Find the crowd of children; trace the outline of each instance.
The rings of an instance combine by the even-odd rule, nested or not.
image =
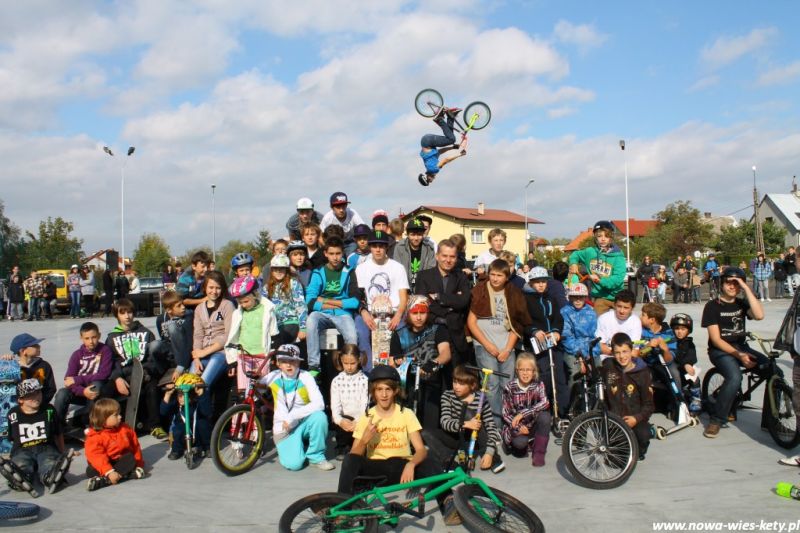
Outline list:
[[[298,201],[298,217],[287,222],[291,239],[274,241],[274,255],[260,277],[253,276],[255,260],[245,251],[233,257],[231,283],[218,271],[208,271],[209,257],[203,251],[193,254],[190,267],[162,297],[164,313],[156,319],[157,336],[134,318],[134,305],[123,297],[113,305],[117,323],[103,343],[98,325],[88,322],[80,326],[80,345],[71,357],[59,392],[50,365],[40,356],[41,340],[24,333],[13,339],[11,350],[20,367],[19,405],[8,413],[12,455],[0,467],[13,488],[27,490],[36,475],[50,491],[59,488],[65,469],[63,434],[71,429],[84,430],[89,491],[145,475],[137,430],[162,440],[172,433],[169,460],[184,454],[185,400],[200,457],[209,454],[211,428],[222,410],[242,393],[259,360],[245,355],[271,355],[274,365],[264,370],[258,382],[273,399],[272,433],[279,464],[292,472],[310,464],[325,471],[337,468],[326,456],[329,432],[334,434],[336,457],[341,461],[338,492],[350,493],[358,476],[384,476],[390,484],[442,472],[476,434],[476,466],[498,474],[506,468],[503,456],[530,457],[533,467],[544,467],[552,421],[567,418],[572,384],[593,358],[605,378],[607,406],[635,432],[642,460],[648,451],[654,383],[677,384],[694,414],[700,412],[699,379],[692,317],[680,312],[667,323],[665,306],[651,301],[635,315],[636,297],[622,286],[620,259],[609,222],[595,224],[595,245],[576,253],[558,268],[558,281],[540,266],[517,273],[513,256],[502,250],[506,235],[499,229],[490,234],[492,248],[476,263],[477,283],[447,292],[461,282],[452,272],[459,244],[448,239],[434,245],[425,237],[431,222],[413,218],[405,226],[407,240],[389,239],[390,220],[382,211],[374,213],[372,229],[350,208],[346,193],[331,196],[331,211],[320,219],[309,199]],[[705,436],[716,436],[730,409],[729,387],[742,375],[738,362],[749,368],[761,358],[744,344],[744,319],[764,316],[759,302],[735,272],[724,271],[722,298],[705,306],[702,325],[708,328],[711,359],[726,379]],[[373,365],[371,308],[379,298],[391,305],[389,364]],[[144,372],[137,428],[123,424],[119,404],[132,396],[132,377],[140,362]],[[322,350],[321,337],[334,327],[344,340],[340,350]],[[451,495],[445,493],[439,502],[449,524],[458,522]],[[511,377],[492,376],[483,391],[476,365]],[[459,340],[459,325],[452,320],[457,308],[473,346]],[[197,386],[189,396],[178,393],[175,385]],[[46,420],[36,437],[24,427]],[[441,288],[433,292],[430,271],[441,279]]]

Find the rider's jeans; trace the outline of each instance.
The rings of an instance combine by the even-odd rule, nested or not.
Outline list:
[[[503,362],[498,361],[498,359],[488,353],[484,347],[479,343],[475,341],[474,346],[476,358],[478,366],[500,372],[514,377],[516,359],[514,350],[512,350],[508,358]],[[496,378],[489,379],[487,398],[491,406],[497,428],[502,428],[502,391],[505,386],[510,380],[504,377],[496,376]]]
[[[38,473],[39,479],[44,483],[45,477],[56,464],[61,454],[54,446],[47,444],[42,444],[29,448],[22,448],[18,450],[12,455],[11,460],[28,476],[30,480],[34,480],[34,470]]]
[[[742,380],[742,367],[740,361],[735,357],[715,348],[709,348],[709,357],[711,362],[725,379],[719,390],[714,411],[711,415],[711,422],[722,425],[727,422],[736,395],[740,388]],[[746,344],[733,345],[737,350],[747,352],[754,356],[757,360],[757,365],[768,364],[769,360],[766,356],[752,349]]]
[[[452,118],[447,121],[441,119],[436,122],[441,128],[444,135],[427,134],[422,137],[421,142],[421,146],[424,148],[431,148],[447,146],[455,144],[456,141],[452,126],[453,126],[453,122]]]
[[[357,344],[356,326],[352,315],[348,314],[336,315],[314,311],[309,314],[307,318],[306,327],[307,335],[306,339],[308,355],[308,363],[309,367],[320,367],[320,334],[330,328],[335,328],[342,336],[345,344]]]
[[[200,359],[200,361],[203,365],[203,371],[201,376],[205,384],[210,387],[227,368],[227,363],[224,352],[216,352]],[[191,365],[191,372],[195,374],[196,363],[193,361]]]

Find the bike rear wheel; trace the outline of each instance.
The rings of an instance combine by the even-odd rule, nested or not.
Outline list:
[[[211,451],[214,464],[220,471],[229,476],[241,475],[251,469],[260,456],[264,443],[265,436],[261,418],[251,414],[250,406],[246,404],[233,405],[223,413],[215,425],[211,437]],[[247,430],[248,422],[252,416],[253,422],[249,431]]]
[[[800,444],[800,433],[798,433],[796,413],[792,402],[793,390],[783,379],[777,378],[769,381],[768,386],[768,392],[771,404],[763,406],[767,419],[768,430],[774,441],[783,448],[791,449]],[[776,406],[773,414],[772,405]]]
[[[291,504],[279,518],[279,533],[292,533],[297,531],[322,532],[349,531],[357,532],[374,533],[378,532],[378,520],[373,517],[362,518],[354,517],[341,517],[331,518],[326,516],[330,508],[342,503],[351,498],[350,495],[339,493],[320,493],[307,496]],[[359,502],[351,506],[356,509],[365,507]]]
[[[496,532],[519,532],[542,533],[546,530],[541,521],[534,511],[514,497],[495,488],[489,488],[502,503],[503,507],[498,507],[479,485],[463,485],[454,491],[454,503],[466,527],[471,531],[491,533]]]
[[[444,103],[442,95],[437,91],[433,89],[425,89],[420,91],[415,98],[415,108],[419,114],[427,118],[431,118],[435,116],[443,106]]]
[[[473,118],[473,115],[477,115],[474,120],[471,129],[476,130],[480,130],[486,127],[489,123],[491,119],[491,109],[483,102],[477,101],[469,104],[464,111],[463,119],[468,127]]]
[[[634,471],[639,455],[638,443],[633,432],[619,416],[608,412],[605,419],[603,411],[591,411],[575,418],[570,425],[563,439],[562,452],[567,467],[579,485],[594,489],[610,489],[624,484]]]
[[[0,501],[0,520],[9,521],[25,521],[37,519],[38,517],[40,509],[38,505],[22,502]]]

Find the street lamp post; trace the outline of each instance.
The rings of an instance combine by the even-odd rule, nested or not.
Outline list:
[[[757,253],[765,253],[763,238],[763,230],[759,215],[758,195],[756,185],[756,173],[757,167],[752,165],[753,177],[753,191],[754,213],[755,238]]]
[[[216,262],[216,243],[215,220],[215,193],[216,185],[211,183],[212,199],[212,258],[215,264]]]
[[[533,184],[535,180],[534,179],[530,179],[524,188],[524,193],[525,201],[524,210],[525,226],[524,230],[525,242],[525,252],[523,261],[527,261],[528,254],[530,251],[529,247],[528,216],[528,198],[527,194],[529,186]]]
[[[125,271],[125,247],[124,224],[124,190],[125,176],[124,169],[127,158],[133,154],[136,148],[131,145],[128,149],[126,158],[122,159],[120,166],[121,178],[121,213],[120,211],[121,219],[121,242],[120,251],[123,268]],[[109,156],[114,157],[114,153],[108,146],[104,146],[103,149]]]
[[[619,143],[620,147],[623,152],[624,160],[625,197],[626,238],[626,265],[630,265],[630,229],[629,224],[630,220],[629,211],[628,178],[627,165],[627,157],[625,151],[625,140],[620,140]]]

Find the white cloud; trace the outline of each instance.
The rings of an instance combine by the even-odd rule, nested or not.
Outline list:
[[[789,83],[791,82],[800,75],[800,61],[796,61],[784,66],[771,69],[761,74],[758,78],[757,85],[762,86],[769,86]]]
[[[577,109],[573,107],[565,106],[550,109],[547,113],[549,118],[556,119],[561,118],[572,115],[577,113]]]
[[[607,41],[608,35],[601,33],[592,24],[584,24],[576,25],[564,20],[559,20],[556,24],[554,30],[554,35],[557,40],[563,43],[574,45],[583,51],[593,48],[599,47]]]
[[[735,36],[723,36],[718,38],[710,45],[703,48],[700,54],[701,60],[712,69],[720,68],[734,62],[744,56],[752,53],[764,47],[777,37],[779,31],[773,27],[752,29],[747,35]]]
[[[706,76],[698,80],[692,85],[688,88],[688,92],[696,92],[704,90],[717,85],[720,80],[720,76],[715,74],[713,75]]]

